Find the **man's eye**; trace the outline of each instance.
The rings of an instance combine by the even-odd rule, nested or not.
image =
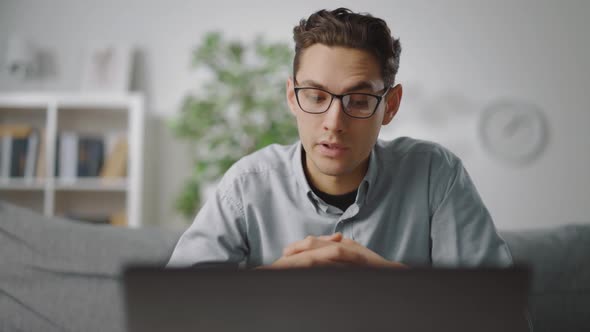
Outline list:
[[[321,93],[319,93],[309,92],[305,94],[305,98],[310,102],[317,103],[321,103],[325,101],[326,99],[326,95]]]
[[[366,106],[368,104],[366,100],[357,100],[352,102],[352,106],[358,107],[361,106]]]
[[[350,98],[349,105],[350,107],[359,108],[368,106],[369,101],[367,97],[365,96],[354,96]]]
[[[320,95],[312,95],[310,99],[315,102],[321,102],[325,100],[325,97]]]

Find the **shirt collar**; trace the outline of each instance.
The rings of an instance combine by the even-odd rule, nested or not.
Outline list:
[[[307,181],[303,167],[302,153],[303,151],[302,145],[299,140],[296,144],[296,148],[291,160],[291,165],[294,172],[297,183],[302,189],[307,194],[312,191]]]
[[[369,164],[367,172],[360,185],[358,190],[356,203],[360,205],[364,204],[370,192],[368,191],[376,186],[376,181],[379,169],[379,160],[377,150],[377,145],[376,143],[370,154],[369,159]]]
[[[303,167],[303,148],[301,143],[299,140],[296,144],[295,152],[291,160],[291,165],[294,172],[297,183],[314,206],[315,208],[318,202],[323,203],[321,199],[315,195],[308,183]],[[371,188],[375,187],[377,176],[379,169],[379,160],[377,152],[376,143],[369,157],[369,166],[366,174],[358,188],[357,198],[354,204],[363,205]],[[323,206],[320,206],[321,210],[325,210]]]
[[[305,194],[314,209],[321,208],[326,204],[317,204],[323,202],[313,191],[309,185],[305,173],[303,166],[303,149],[302,145],[299,140],[296,144],[295,152],[291,160],[291,166],[294,171],[296,181],[299,187]]]

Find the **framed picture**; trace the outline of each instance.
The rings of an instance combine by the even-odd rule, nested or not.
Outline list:
[[[93,43],[87,47],[84,53],[82,81],[82,90],[87,91],[123,93],[129,90],[131,70],[132,66],[132,51],[131,46],[114,43]]]

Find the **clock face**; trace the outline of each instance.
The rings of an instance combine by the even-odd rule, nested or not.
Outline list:
[[[548,128],[547,121],[544,114],[540,108],[534,105],[517,101],[500,101],[492,104],[485,108],[480,119],[479,132],[484,148],[495,157],[507,162],[520,165],[528,164],[536,160],[543,152],[548,142]]]

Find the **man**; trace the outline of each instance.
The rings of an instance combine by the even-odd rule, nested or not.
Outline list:
[[[390,123],[398,111],[402,95],[402,86],[395,83],[401,49],[399,40],[394,38],[383,20],[341,8],[333,11],[319,10],[294,28],[295,52],[292,77],[287,80],[286,96],[289,107],[297,122],[300,141],[291,146],[272,145],[241,159],[224,176],[217,188],[180,239],[170,259],[169,266],[190,266],[204,264],[244,264],[248,267],[293,268],[324,266],[373,266],[377,267],[430,266],[507,266],[513,263],[507,246],[497,233],[490,216],[460,160],[438,144],[402,137],[390,142],[378,140],[379,128]]]

